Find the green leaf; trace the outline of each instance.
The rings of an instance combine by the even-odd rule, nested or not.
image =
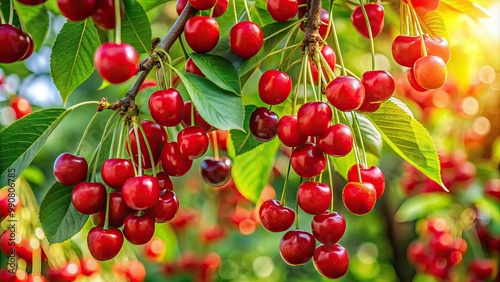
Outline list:
[[[258,107],[254,105],[245,105],[245,112],[244,131],[240,130],[230,130],[230,140],[231,138],[230,146],[228,146],[228,150],[231,151],[229,154],[235,156],[242,154],[249,151],[262,144],[262,143],[255,139],[251,134],[249,127],[249,121],[251,113]]]
[[[360,114],[356,114],[358,120],[364,146],[365,150],[370,153],[379,158],[381,158],[382,154],[382,150],[383,142],[382,136],[370,120],[365,116]]]
[[[42,45],[47,34],[49,26],[49,16],[46,9],[43,5],[30,6],[21,4],[14,0],[14,5],[19,18],[25,27],[28,34],[30,34],[34,42],[34,50],[37,51]]]
[[[440,36],[444,38],[449,42],[450,42],[449,36],[447,30],[444,20],[440,13],[435,11],[427,12],[417,10],[417,14],[419,18],[422,28],[428,33],[434,36]]]
[[[207,54],[201,54],[193,53],[189,55],[197,66],[208,79],[218,86],[223,89],[234,93],[241,96],[241,87],[240,82],[237,71],[232,64],[228,60],[223,57]]]
[[[410,163],[416,168],[428,177],[446,189],[441,179],[440,170],[440,163],[438,157],[436,148],[432,138],[429,133],[417,120],[410,116],[402,109],[392,101],[389,100],[384,102],[378,111],[367,115],[382,135],[384,140],[397,154]]]
[[[193,103],[203,119],[216,128],[228,130],[233,129],[243,129],[244,114],[244,109],[241,97],[237,96],[230,92],[223,90],[207,79],[203,77],[182,71],[183,70],[174,69],[183,82]]]
[[[85,21],[75,22],[67,21],[63,26],[55,41],[51,56],[51,73],[55,84],[59,90],[64,103],[66,103],[67,99],[73,90],[88,78],[92,73],[94,69],[94,65],[93,60],[95,52],[99,46],[100,42],[97,31],[91,19],[86,19]]]
[[[257,202],[263,189],[268,182],[268,179],[273,167],[276,155],[280,142],[276,137],[273,141],[265,143],[245,153],[235,156],[231,156],[233,160],[232,177],[239,192],[250,201]],[[231,139],[228,143],[232,143]]]
[[[169,1],[171,0],[137,0],[138,3],[142,6],[145,11],[148,11],[152,9]]]
[[[355,164],[356,164],[356,160],[354,152],[354,150],[350,150],[352,151],[347,155],[342,157],[333,157],[329,156],[330,160],[332,163],[336,172],[343,178],[347,180],[347,177],[349,169]]]
[[[151,49],[151,43],[152,37],[151,26],[147,15],[143,9],[141,5],[134,0],[124,0],[125,8],[125,15],[124,19],[122,23],[122,41],[127,43],[131,45],[140,53],[150,53]]]
[[[56,127],[72,109],[50,108],[35,112],[18,120],[7,127],[0,131],[0,142],[1,146],[0,163],[0,187],[8,184],[8,179],[7,175],[9,169],[14,169],[19,174],[30,164],[49,136]]]
[[[407,199],[403,203],[395,214],[395,220],[398,222],[407,222],[426,217],[431,214],[441,209],[447,209],[453,203],[453,199],[449,194],[441,193],[423,193],[425,194],[420,194]]]
[[[491,15],[482,7],[478,4],[468,0],[442,0],[441,3],[449,7],[454,10],[461,12],[468,15],[469,16],[477,19],[478,18],[491,18]]]
[[[42,228],[50,244],[63,242],[69,239],[79,232],[83,227],[88,218],[88,215],[80,214],[74,207],[71,201],[71,193],[74,186],[65,186],[56,182],[48,191],[41,202],[39,216]]]

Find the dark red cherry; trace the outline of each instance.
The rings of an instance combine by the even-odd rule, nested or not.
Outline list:
[[[182,121],[184,110],[184,103],[183,99],[181,95],[175,88],[170,88],[165,90],[158,90],[154,92],[151,95],[149,99],[148,106],[150,113],[152,117],[158,124],[169,127],[176,126]]]
[[[98,1],[94,0],[57,0],[57,3],[62,15],[72,21],[78,21],[83,20],[91,16],[96,12],[98,5]]]
[[[179,150],[177,142],[169,142],[165,144],[165,145],[161,153],[160,160],[161,158],[161,164],[164,171],[168,174],[172,176],[181,176],[187,173],[191,167],[193,160],[183,157]]]
[[[34,50],[34,42],[30,35],[26,34],[26,39],[28,42],[28,48],[24,55],[18,60],[21,61],[22,61],[30,57],[32,54]]]
[[[377,198],[378,200],[384,192],[385,188],[385,178],[383,172],[379,168],[375,166],[371,166],[370,168],[365,168],[365,166],[361,164],[359,165],[360,169],[361,177],[362,178],[360,181],[358,174],[358,165],[355,164],[349,169],[348,174],[348,182],[368,182],[372,184],[376,190]]]
[[[231,28],[229,38],[230,48],[234,53],[242,58],[247,59],[254,56],[259,52],[262,47],[264,39],[262,30],[259,25],[249,21],[241,21],[236,24]]]
[[[88,172],[88,167],[86,159],[69,153],[61,153],[57,158],[54,163],[53,170],[55,179],[60,183],[67,186],[71,186],[76,184],[85,180]]]
[[[176,11],[178,15],[180,15],[184,9],[188,1],[189,0],[177,0],[176,3]]]
[[[322,8],[320,12],[320,21],[321,21],[320,25],[319,32],[322,38],[325,38],[329,36],[329,34],[327,35],[329,19],[329,12],[326,10]],[[300,26],[301,30],[304,31],[305,31],[305,26],[303,21]],[[299,18],[301,18],[300,13],[300,8],[299,11]],[[330,31],[331,33],[331,28]]]
[[[126,159],[116,158],[107,159],[103,164],[101,168],[101,175],[105,183],[109,186],[114,189],[120,190],[124,182],[129,178],[135,176],[135,173],[133,165],[131,161]]]
[[[153,217],[157,223],[164,223],[169,221],[173,219],[179,209],[179,201],[176,195],[173,191],[167,190],[162,193],[154,206],[147,210],[147,213]]]
[[[202,73],[202,72],[190,57],[186,60],[185,67],[185,71],[189,73],[190,73],[204,77],[206,76]]]
[[[122,187],[122,193],[123,199],[126,205],[132,209],[137,210],[144,210],[149,208],[153,206],[157,201],[160,194],[160,188],[157,179],[151,176],[136,176],[138,177],[133,177],[126,180]]]
[[[310,214],[319,214],[323,213],[327,210],[330,205],[332,197],[332,191],[329,185],[323,183],[317,182],[307,181],[300,184],[297,191],[297,198],[298,204],[303,211]]]
[[[314,266],[319,273],[326,277],[330,279],[337,279],[345,275],[348,269],[349,265],[349,258],[347,250],[342,246],[338,244],[331,245],[320,245],[315,249],[313,259]]]
[[[93,227],[89,232],[87,238],[87,244],[90,252],[93,257],[97,260],[102,261],[109,260],[115,257],[119,252],[123,244],[123,236],[122,232],[118,229],[114,228],[109,228],[108,230],[98,227]]]
[[[375,103],[380,103],[390,98],[394,92],[395,88],[395,83],[393,78],[389,72],[382,70],[373,70],[371,71],[367,71],[363,73],[361,81],[364,87],[365,91],[365,98],[364,102]]]
[[[101,0],[97,2],[97,10],[93,13],[92,18],[96,26],[100,28],[100,29],[109,30],[116,28],[115,24],[115,9],[114,0]],[[124,17],[124,5],[120,0],[120,14],[122,22]],[[119,60],[115,62],[120,62]]]
[[[276,136],[278,127],[279,118],[277,114],[271,111],[264,107],[259,107],[254,110],[251,115],[249,121],[249,129],[253,137],[257,140],[261,142],[267,142],[272,140]]]
[[[173,185],[172,180],[171,180],[169,175],[166,173],[162,171],[163,172],[158,172],[156,176],[157,179],[160,187],[160,191],[162,192],[166,190],[173,190]]]
[[[297,13],[298,9],[298,4],[297,0],[267,0],[267,9],[269,13],[274,20],[278,22],[285,22],[290,20],[294,18]]]
[[[206,130],[199,126],[189,126],[179,131],[177,137],[177,141],[179,149],[179,153],[185,158],[190,159],[195,159],[200,157],[207,151],[209,144],[209,138]]]
[[[220,33],[219,30],[219,26],[217,22],[213,17],[203,16],[195,16],[188,19],[184,27],[184,33],[186,41],[189,46],[194,52],[201,53],[205,53],[209,52],[214,49],[218,42]]]
[[[227,9],[229,4],[229,0],[217,0],[217,1],[212,13],[212,17],[219,17],[221,16],[225,13]]]
[[[296,230],[287,231],[281,239],[279,246],[281,256],[286,263],[293,266],[304,264],[310,260],[314,253],[315,246],[316,242],[313,235],[305,231],[296,229]]]
[[[218,0],[188,0],[188,1],[195,9],[200,10],[206,10],[210,9],[214,7],[217,1]]]
[[[286,115],[281,117],[278,123],[277,133],[278,137],[283,144],[289,147],[296,147],[303,144],[307,141],[308,136],[303,133],[302,132],[299,127],[297,116],[293,115]]]
[[[259,215],[260,221],[263,227],[267,230],[271,232],[281,232],[289,229],[292,225],[295,219],[295,212],[291,208],[281,205],[279,201],[274,199],[269,199],[262,203],[259,209]]]
[[[269,70],[263,73],[259,81],[258,88],[259,96],[264,103],[271,105],[276,105],[281,103],[285,101],[288,97],[291,92],[292,88],[292,80],[289,75],[283,72],[275,70]]]
[[[120,228],[123,224],[124,219],[134,211],[126,205],[123,199],[121,192],[111,192],[109,195],[109,215],[108,222],[110,227]],[[103,227],[104,225],[106,210],[103,210],[91,216],[92,221],[95,226],[99,227]]]
[[[160,154],[167,139],[167,135],[165,129],[161,125],[149,120],[143,120],[141,124],[152,152],[153,158],[155,165],[157,164],[160,158]],[[145,141],[145,140],[139,128],[137,132],[139,138],[139,142],[141,150],[142,158],[142,169],[150,169],[152,164]],[[130,145],[135,164],[138,165],[138,149],[134,127],[132,126],[129,131]],[[127,152],[130,157],[129,145],[127,141]]]
[[[221,186],[229,181],[231,174],[232,163],[230,159],[225,157],[221,157],[220,159],[216,159],[212,157],[205,157],[200,164],[200,168],[202,177],[206,184],[210,186],[216,187]]]
[[[491,259],[481,259],[477,258],[472,260],[469,264],[468,268],[468,272],[474,276],[474,277],[479,279],[482,280],[488,280],[492,278],[494,273],[495,273],[495,261]]]
[[[106,208],[106,189],[102,183],[96,182],[80,182],[73,188],[72,193],[72,203],[76,210],[83,214],[87,214],[88,215],[96,213]]]
[[[367,182],[348,182],[345,186],[343,190],[342,196],[344,204],[348,210],[354,214],[358,215],[362,215],[367,213],[371,211],[374,207],[376,202],[377,197],[377,193],[374,187],[371,183]]]
[[[27,52],[29,48],[29,42],[28,35],[16,27],[12,25],[4,24],[0,24],[0,40],[2,43],[2,48],[0,54],[0,63],[12,63],[17,61],[21,59]]]
[[[332,117],[332,111],[329,105],[323,102],[309,102],[302,105],[299,109],[297,115],[300,130],[305,134],[309,136],[314,136],[323,134],[328,128],[330,124]]]
[[[326,95],[329,102],[336,108],[344,112],[351,111],[358,109],[362,104],[365,98],[365,90],[363,85],[360,81],[353,77],[349,76],[338,76],[327,85],[326,91]]]
[[[322,151],[314,144],[310,143],[307,143],[296,148],[291,154],[291,165],[295,172],[300,176],[306,178],[310,178],[319,175],[326,167],[326,158]]]
[[[182,125],[185,127],[192,125],[191,120],[192,102],[187,100],[184,104],[184,110],[183,114]],[[194,125],[200,126],[203,128],[208,132],[210,132],[214,130],[214,128],[203,119],[200,115],[195,106],[194,108],[194,121],[195,119]]]
[[[125,82],[136,74],[138,70],[139,56],[134,47],[126,43],[117,44],[108,42],[101,45],[96,51],[94,58],[94,64],[97,70],[102,77],[104,79],[112,83],[116,84]]]
[[[336,212],[326,212],[324,213],[315,215],[312,220],[311,225],[312,232],[316,239],[320,242],[326,245],[336,244],[342,237],[344,235],[346,227],[346,223],[344,217],[340,213]]]
[[[375,3],[371,3],[367,4],[363,4],[366,11],[370,25],[372,36],[374,38],[381,32],[384,26],[384,8],[381,4]],[[356,29],[362,36],[366,38],[370,38],[366,21],[361,6],[357,6],[351,15],[351,21]]]
[[[135,245],[140,245],[145,244],[150,241],[153,236],[155,228],[155,222],[154,218],[147,214],[139,216],[135,214],[131,214],[126,217],[124,221],[123,232],[124,237],[131,243]]]
[[[350,153],[353,147],[353,137],[351,129],[347,125],[341,124],[334,124],[328,128],[326,132],[321,135],[317,137],[316,143],[321,150],[325,153],[332,156],[339,157],[345,156]]]

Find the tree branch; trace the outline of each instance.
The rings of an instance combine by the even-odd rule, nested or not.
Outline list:
[[[321,37],[318,30],[321,24],[321,20],[320,16],[321,12],[321,0],[311,0],[310,3],[309,10],[307,14],[307,21],[305,29],[305,33],[303,41],[303,47],[309,46],[309,52],[314,52],[314,46],[316,46],[317,42],[321,41]]]

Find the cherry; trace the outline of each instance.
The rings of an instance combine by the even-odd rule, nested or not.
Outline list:
[[[75,281],[77,278],[81,273],[81,267],[79,263],[73,262],[68,262],[67,264],[63,266],[63,267],[60,271],[61,281]]]
[[[160,187],[160,191],[162,192],[166,190],[168,190],[172,191],[173,189],[173,184],[168,174],[162,171],[163,172],[158,172],[156,176],[157,179]]]
[[[230,0],[217,0],[217,1],[213,10],[212,15],[214,17],[219,17],[223,15],[226,11],[228,7],[229,1]]]
[[[417,59],[421,58],[423,55],[421,48],[421,36],[415,36],[399,35],[394,40],[392,44],[392,52],[394,60],[399,64],[406,67],[413,67],[413,66]],[[439,56],[446,64],[449,60],[451,55],[451,50],[449,44],[443,37],[435,36],[432,38],[425,34],[423,36],[426,49],[428,55],[432,55]]]
[[[189,73],[195,74],[199,76],[205,77],[205,76],[202,72],[190,57],[186,60],[185,67],[185,71]]]
[[[90,276],[94,274],[94,273],[98,273],[101,269],[101,265],[95,259],[91,258],[81,258],[80,260],[80,264],[81,274],[85,276]]]
[[[326,157],[322,152],[316,145],[311,143],[307,143],[296,148],[291,154],[291,165],[295,172],[300,176],[306,178],[310,178],[319,175],[326,167]]]
[[[21,61],[22,61],[30,57],[32,54],[34,50],[34,42],[30,35],[26,34],[26,39],[28,42],[28,48],[24,55],[18,60]]]
[[[134,211],[126,205],[123,199],[121,192],[111,192],[109,195],[109,211],[108,222],[110,227],[118,228],[122,226],[125,218]],[[104,223],[106,214],[106,210],[102,210],[96,214],[92,215],[92,221],[95,226],[102,227],[104,226]]]
[[[16,194],[12,195],[11,193],[10,196],[8,190],[3,189],[5,190],[0,190],[0,223],[5,218],[22,206],[20,200],[19,196]]]
[[[210,9],[214,7],[217,1],[218,0],[188,0],[192,7],[193,6],[195,9],[200,10],[206,10]]]
[[[278,137],[283,144],[289,147],[296,147],[303,144],[307,141],[307,136],[300,130],[298,121],[297,116],[293,115],[286,115],[281,117],[278,123],[277,133]]]
[[[184,108],[184,103],[183,99],[181,95],[175,88],[170,88],[165,90],[158,90],[152,93],[149,99],[148,106],[150,113],[152,117],[158,124],[169,127],[173,126],[177,126],[181,121],[183,116]]]
[[[91,16],[96,12],[98,5],[99,1],[93,0],[57,0],[57,3],[62,15],[72,21],[78,21],[83,20]]]
[[[97,260],[102,261],[109,260],[115,257],[119,252],[122,246],[124,241],[122,232],[118,229],[114,228],[105,229],[98,227],[93,227],[89,232],[87,238],[87,244],[90,252],[93,257]]]
[[[411,87],[415,90],[419,92],[424,92],[428,90],[419,85],[417,81],[416,80],[413,68],[409,68],[407,72],[407,79]]]
[[[329,102],[336,108],[343,112],[352,111],[358,109],[362,104],[365,98],[365,90],[363,85],[360,81],[353,77],[349,76],[338,76],[327,85],[326,91],[326,95]]]
[[[300,130],[305,134],[309,136],[314,136],[323,134],[328,128],[330,124],[332,117],[332,111],[329,105],[324,102],[309,102],[300,106],[297,115],[298,122]]]
[[[420,58],[416,61],[413,67],[413,69],[417,83],[422,87],[426,89],[436,89],[444,85],[447,79],[447,71],[446,64],[440,57],[431,55]]]
[[[179,131],[177,136],[177,140],[179,152],[184,158],[191,159],[195,159],[200,157],[207,151],[209,144],[209,138],[206,130],[199,126],[189,126]]]
[[[327,210],[331,203],[332,191],[329,185],[323,183],[317,182],[307,181],[300,184],[297,191],[297,198],[298,204],[303,211],[307,213],[315,215],[323,213]]]
[[[293,266],[304,264],[310,260],[314,253],[315,245],[316,242],[313,235],[305,231],[296,229],[296,230],[287,231],[281,239],[279,246],[281,256],[286,263]]]
[[[370,25],[372,36],[374,39],[381,32],[384,26],[384,8],[381,4],[375,3],[371,3],[367,4],[363,4],[366,11]],[[362,36],[366,38],[370,38],[366,21],[361,6],[357,6],[354,10],[351,15],[351,21],[356,29]]]
[[[12,63],[18,61],[28,52],[29,46],[29,42],[28,35],[16,27],[12,25],[4,24],[0,24],[0,40],[2,43],[2,52],[0,52],[0,63]]]
[[[96,182],[81,182],[75,186],[72,191],[72,203],[76,210],[83,214],[88,214],[88,215],[96,213],[106,208],[106,189],[102,183]]]
[[[230,159],[226,157],[221,157],[220,159],[216,159],[212,157],[205,157],[202,161],[200,165],[201,175],[206,184],[210,186],[216,187],[221,186],[228,182],[230,178],[231,174],[232,163]]]
[[[163,240],[157,237],[153,237],[148,243],[146,243],[144,250],[145,256],[151,260],[156,261],[161,261],[164,256],[166,252],[166,245],[163,241]]]
[[[199,240],[205,245],[212,244],[217,242],[226,237],[226,232],[223,226],[221,225],[214,225],[212,226],[204,227],[200,232],[198,236]]]
[[[180,15],[184,9],[188,1],[189,0],[177,0],[176,3],[176,11],[178,15]]]
[[[476,278],[483,280],[487,280],[492,278],[494,271],[494,261],[490,259],[480,259],[476,258],[471,261],[468,267],[468,272],[470,273]]]
[[[294,18],[297,13],[298,9],[298,4],[297,0],[267,0],[267,9],[269,13],[274,20],[278,22],[285,22],[290,20]]]
[[[425,33],[423,36],[428,56],[429,55],[434,55],[439,57],[446,63],[448,63],[450,59],[451,55],[451,49],[446,39],[440,36],[435,35],[431,37]]]
[[[247,59],[257,54],[260,50],[262,48],[264,39],[262,30],[260,26],[250,21],[241,21],[236,24],[231,28],[229,38],[230,48],[234,53],[242,58]]]
[[[376,202],[377,193],[374,187],[371,183],[367,182],[348,182],[345,186],[343,190],[342,196],[344,204],[348,210],[354,214],[358,215],[362,215],[367,213],[371,211],[374,207]]]
[[[349,263],[349,258],[347,250],[339,244],[335,244],[331,245],[320,245],[315,249],[313,259],[314,266],[317,271],[322,275],[328,278],[333,279],[337,279],[345,275],[348,269]]]
[[[92,18],[96,26],[102,29],[107,30],[116,29],[115,22],[115,9],[114,0],[102,0],[97,2],[97,10],[92,14]],[[124,4],[120,0],[120,14],[122,21],[124,16]],[[120,60],[116,60],[115,62],[121,62]]]
[[[193,160],[183,157],[179,150],[177,142],[169,142],[165,144],[160,156],[163,171],[172,176],[181,176],[187,173],[191,167]]]
[[[329,12],[326,10],[322,8],[320,11],[320,22],[321,20],[320,26],[318,31],[320,34],[322,38],[326,38],[329,34],[327,36],[328,24],[330,19],[329,18]],[[300,25],[301,30],[304,31],[305,31],[305,25],[303,21]],[[299,14],[299,18],[301,18],[300,16]],[[300,15],[300,10],[299,13]]]
[[[203,119],[200,115],[196,108],[196,107],[192,106],[192,102],[187,100],[184,104],[184,110],[183,115],[182,124],[185,128],[187,126],[192,125],[191,118],[191,113],[192,107],[194,107],[194,125],[200,126],[206,130],[208,132],[210,132],[215,129]]]
[[[88,165],[86,159],[66,152],[59,155],[54,162],[53,171],[55,179],[60,183],[67,186],[71,186],[83,181],[86,178],[88,170]]]
[[[276,105],[281,103],[285,101],[288,97],[291,92],[292,88],[292,81],[291,77],[287,74],[283,72],[275,70],[269,70],[264,72],[259,80],[258,89],[260,99],[265,103],[271,105]]]
[[[361,81],[364,87],[365,91],[365,102],[374,103],[380,103],[387,100],[391,97],[394,92],[395,88],[395,82],[393,78],[389,72],[382,70],[374,70],[372,71],[367,71],[363,73]]]
[[[336,55],[334,49],[327,45],[324,45],[320,51],[322,55],[326,61],[332,72],[335,70],[336,59]],[[310,61],[311,72],[312,74],[314,83],[318,83],[318,70],[317,66]],[[322,67],[323,73],[323,77],[328,77],[328,72],[326,71],[326,67]]]
[[[335,212],[331,212],[327,212],[320,214],[315,215],[312,219],[311,225],[311,229],[314,236],[318,241],[326,245],[336,244],[342,237],[344,235],[346,227],[346,223],[344,218],[341,213]]]
[[[277,134],[279,118],[277,114],[271,111],[264,107],[259,107],[254,110],[251,115],[249,121],[249,129],[253,137],[257,140],[261,142],[268,142],[272,140]]]
[[[106,80],[115,84],[122,83],[126,81],[136,74],[138,70],[139,56],[136,50],[130,45],[126,43],[117,44],[108,42],[101,45],[96,51],[94,58],[94,63],[99,74]]]
[[[153,236],[155,228],[155,219],[148,214],[144,214],[139,216],[135,214],[130,214],[125,218],[124,222],[123,233],[125,238],[131,243],[136,245],[140,245],[145,244],[150,241]]]
[[[13,110],[14,110],[16,117],[16,119],[19,119],[25,116],[30,114],[32,112],[32,108],[30,102],[26,99],[22,97],[18,96],[16,96],[10,100],[10,105]]]
[[[153,217],[157,223],[164,223],[169,221],[173,219],[179,209],[179,201],[176,195],[173,191],[167,190],[160,195],[158,200],[154,206],[147,210],[147,213]]]
[[[267,230],[271,232],[281,232],[289,229],[292,225],[295,219],[295,212],[291,208],[281,205],[279,201],[274,199],[269,199],[262,203],[259,209],[259,215],[260,221],[263,227]]]
[[[48,0],[17,0],[18,2],[23,4],[32,6],[41,4],[47,1]]]
[[[371,103],[365,100],[361,106],[356,110],[356,112],[363,113],[371,113],[375,112],[381,107],[381,103]]]
[[[130,160],[118,158],[112,158],[107,160],[102,164],[101,171],[101,175],[105,183],[109,186],[114,189],[120,190],[123,184],[127,179],[135,176],[134,168],[132,163]]]
[[[316,143],[321,151],[327,154],[332,156],[339,157],[345,156],[350,153],[353,147],[353,137],[351,129],[347,125],[341,124],[334,124],[327,129],[323,134],[317,137]]]
[[[303,18],[307,10],[308,2],[307,0],[297,0],[298,6],[304,5],[304,4],[307,6],[299,7],[298,10],[298,17],[299,19]]]
[[[167,140],[167,135],[164,128],[161,125],[149,120],[143,120],[140,125],[143,129],[150,147],[153,158],[155,165],[158,163],[164,145]],[[145,141],[140,129],[138,129],[139,142],[141,150],[142,158],[142,169],[151,169],[151,161]],[[130,146],[132,153],[133,158],[136,165],[138,164],[138,150],[136,138],[135,131],[132,125],[129,131]],[[127,141],[127,153],[130,155],[129,145]]]
[[[364,165],[360,164],[359,166],[362,179],[360,181],[358,174],[358,165],[355,164],[349,169],[348,174],[348,182],[368,182],[372,184],[376,190],[377,198],[378,200],[384,192],[385,188],[385,178],[383,172],[379,168],[375,166],[371,166],[370,168],[366,168]]]
[[[136,176],[138,177],[133,177],[126,180],[122,187],[122,196],[124,201],[126,205],[132,209],[137,210],[144,210],[153,206],[157,201],[160,194],[160,188],[158,182],[155,177],[149,176]]]
[[[214,49],[218,42],[220,33],[219,30],[219,26],[217,22],[213,17],[203,16],[195,16],[188,19],[184,27],[184,32],[185,38],[187,43],[194,52],[199,53],[205,53],[209,52]]]
[[[411,3],[414,8],[417,9],[425,11],[432,11],[436,10],[439,5],[440,1],[441,0],[412,0]],[[407,3],[407,0],[403,0],[403,2]]]

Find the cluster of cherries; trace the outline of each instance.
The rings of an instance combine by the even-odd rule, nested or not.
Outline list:
[[[0,53],[0,63],[12,63],[25,60],[32,55],[34,47],[34,43],[30,35],[21,30],[14,25],[6,24],[0,24],[0,42],[2,42],[2,49]]]

